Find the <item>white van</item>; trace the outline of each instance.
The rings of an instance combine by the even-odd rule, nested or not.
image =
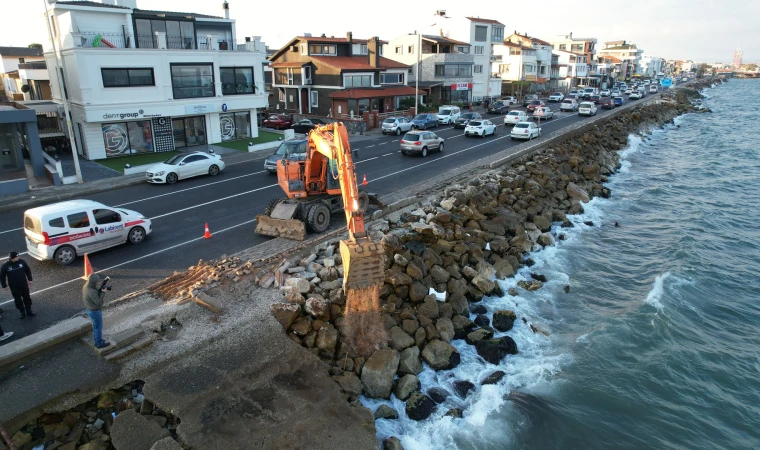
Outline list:
[[[39,260],[54,260],[61,265],[71,264],[77,256],[109,248],[129,241],[134,244],[141,243],[152,230],[151,221],[138,212],[121,208],[109,207],[98,202],[87,200],[72,200],[26,210],[24,217],[24,230],[29,255]]]
[[[460,108],[456,106],[450,105],[441,105],[439,109],[437,116],[438,122],[440,124],[451,124],[455,122],[460,117],[461,113]]]

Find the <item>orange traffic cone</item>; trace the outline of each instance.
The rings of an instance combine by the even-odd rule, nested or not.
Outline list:
[[[92,273],[93,275],[93,270],[87,254],[85,254],[84,257],[84,275],[82,278],[83,280],[87,280]]]
[[[208,224],[206,222],[205,227],[205,231],[203,237],[204,239],[208,239],[212,237],[212,236],[209,230]]]
[[[362,180],[362,185],[366,185],[368,184],[366,174],[364,174],[363,181]]]

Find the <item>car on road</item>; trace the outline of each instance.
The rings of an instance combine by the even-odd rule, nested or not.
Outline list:
[[[626,95],[630,95],[633,91],[633,88],[628,88],[624,90],[624,94]]]
[[[550,108],[546,107],[541,107],[535,109],[531,117],[535,120],[539,119],[545,120],[549,120],[554,118],[554,112]]]
[[[271,173],[276,174],[277,172],[277,162],[284,159],[295,161],[302,161],[306,159],[307,145],[307,139],[293,139],[284,141],[275,149],[274,153],[265,160],[264,165],[264,169]]]
[[[578,103],[576,100],[572,99],[566,99],[561,102],[560,107],[560,111],[569,111],[573,112],[577,110],[578,108]]]
[[[581,93],[579,90],[574,90],[570,90],[568,96],[575,96],[576,99],[579,98],[579,97]]]
[[[382,126],[382,134],[394,134],[398,136],[412,129],[412,122],[405,117],[388,117],[383,121]]]
[[[536,94],[529,94],[524,97],[523,104],[523,106],[527,106],[529,105],[534,101],[535,101],[539,100],[539,96]]]
[[[510,96],[505,96],[507,97],[502,97],[501,101],[507,104],[508,105],[517,105],[518,103],[518,101],[516,97]]]
[[[528,122],[529,118],[528,114],[524,111],[510,111],[504,118],[504,126],[514,125],[520,122]]]
[[[513,128],[510,134],[510,138],[513,140],[516,139],[521,139],[530,140],[534,138],[539,137],[541,133],[541,129],[533,122],[518,122]]]
[[[224,169],[225,164],[219,155],[206,153],[198,151],[190,153],[179,153],[171,157],[163,162],[149,167],[146,171],[146,178],[149,183],[158,184],[174,184],[179,180],[207,174],[213,176],[217,175]]]
[[[578,103],[581,99],[579,95],[577,94],[569,94],[565,96],[564,100],[574,100]]]
[[[657,85],[653,84],[652,83],[649,87],[649,93],[656,93],[658,92]]]
[[[610,97],[613,97],[622,95],[621,91],[618,89],[613,89],[611,92]]]
[[[623,106],[624,102],[624,98],[621,96],[616,96],[614,97],[613,98],[613,102],[616,107],[621,106]]]
[[[482,117],[479,113],[473,112],[468,112],[470,113],[465,113],[460,116],[454,124],[454,128],[465,128],[470,120],[475,120],[482,119]]]
[[[299,133],[307,134],[316,127],[325,125],[325,122],[320,119],[316,118],[307,118],[299,121],[292,126],[294,132]]]
[[[471,120],[467,125],[464,131],[465,137],[474,136],[479,136],[483,138],[487,135],[495,135],[496,131],[496,125],[489,120]]]
[[[90,200],[71,200],[30,209],[24,212],[24,234],[29,255],[40,261],[53,260],[63,266],[71,264],[78,255],[91,253],[113,247],[128,242],[135,244],[142,243],[152,230],[151,220],[135,211],[118,207],[112,207]]]
[[[579,105],[578,112],[578,116],[584,115],[589,116],[593,116],[597,114],[597,106],[592,102],[583,102]]]
[[[615,106],[613,99],[610,97],[603,97],[601,100],[600,107],[603,109],[613,109]]]
[[[629,96],[629,100],[636,100],[641,98],[642,97],[639,91],[633,91]]]
[[[425,113],[416,115],[412,120],[412,127],[416,129],[422,129],[426,130],[427,128],[438,127],[438,118],[436,114],[429,114]]]
[[[270,115],[264,122],[264,127],[273,128],[278,130],[287,129],[292,126],[292,120],[286,116],[280,115]]]
[[[611,93],[612,92],[608,89],[603,89],[605,90],[600,91],[600,96],[603,97],[609,97]]]
[[[560,92],[553,92],[549,97],[549,101],[554,102],[559,102],[563,100],[564,98],[564,94]]]
[[[411,153],[418,153],[423,157],[427,156],[428,152],[432,150],[443,151],[444,147],[444,138],[437,136],[434,132],[415,130],[404,135],[400,142],[400,149],[402,154],[407,155]]]
[[[451,105],[444,105],[439,107],[437,118],[439,124],[451,124],[457,120],[461,114],[461,111],[459,107]]]
[[[589,98],[593,95],[598,95],[598,88],[588,87],[584,89],[582,95],[585,98]]]
[[[546,106],[544,102],[540,100],[533,100],[527,106],[527,110],[530,114],[534,112],[536,108]]]
[[[509,104],[506,103],[502,101],[497,101],[489,105],[488,112],[492,114],[504,114],[508,112],[509,110]]]
[[[595,95],[597,94],[593,95],[592,94],[589,98],[589,102],[590,101],[597,105],[601,103],[601,95]]]

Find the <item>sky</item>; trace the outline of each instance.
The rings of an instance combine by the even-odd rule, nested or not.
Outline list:
[[[595,2],[590,3],[548,0],[532,4],[515,2],[513,7],[509,7],[510,2],[471,2],[461,0],[417,1],[339,1],[327,2],[311,0],[264,1],[258,0],[230,0],[230,17],[236,19],[237,38],[258,35],[271,48],[279,48],[295,36],[310,32],[314,35],[343,36],[350,30],[357,39],[377,36],[387,41],[434,23],[434,10],[445,9],[449,17],[472,16],[497,20],[504,24],[506,36],[515,30],[545,40],[572,32],[577,37],[596,37],[598,51],[605,41],[626,40],[634,43],[647,54],[668,59],[689,59],[697,62],[730,63],[737,45],[744,50],[744,62],[760,63],[760,0],[640,0],[628,2]],[[47,32],[42,16],[45,0],[0,0],[4,18],[0,27],[0,46],[22,46],[46,40]],[[137,7],[143,9],[191,12],[222,16],[222,0],[137,0]]]

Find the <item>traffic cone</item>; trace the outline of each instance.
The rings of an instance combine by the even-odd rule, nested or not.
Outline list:
[[[366,174],[364,174],[362,184],[363,186],[368,184]]]
[[[208,239],[212,237],[212,236],[209,230],[208,224],[206,222],[205,227],[205,231],[203,237],[204,239]]]
[[[93,275],[93,270],[87,254],[85,254],[84,257],[84,275],[82,278],[83,280],[87,280],[92,273]]]

